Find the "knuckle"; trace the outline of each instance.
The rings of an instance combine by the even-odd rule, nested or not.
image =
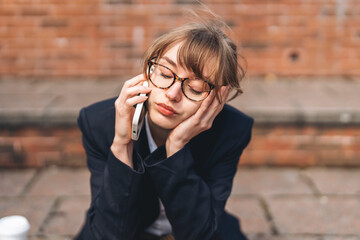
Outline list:
[[[120,104],[120,100],[118,97],[114,103],[114,105],[116,109],[119,108]]]
[[[132,104],[131,105],[131,100],[129,99],[128,98],[125,102],[126,105],[131,106]]]
[[[201,122],[200,124],[200,128],[203,130],[207,130],[211,128],[212,127],[212,123],[210,122]]]
[[[207,129],[208,125],[207,123],[201,123],[200,126],[201,129]]]
[[[200,126],[200,120],[196,118],[196,119],[193,120],[193,124],[198,127]]]

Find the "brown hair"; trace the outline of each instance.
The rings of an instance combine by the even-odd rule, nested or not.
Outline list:
[[[240,86],[241,81],[245,75],[245,71],[238,61],[238,57],[245,59],[237,53],[237,47],[234,43],[222,30],[228,25],[218,19],[212,19],[208,20],[204,20],[194,23],[190,23],[174,29],[156,39],[148,49],[145,54],[143,72],[146,77],[148,77],[147,73],[148,61],[154,58],[160,59],[167,50],[176,43],[182,42],[177,55],[177,60],[181,67],[193,72],[198,77],[214,84],[216,97],[220,102],[219,90],[222,85],[229,85],[231,89],[235,91],[233,96],[228,100],[231,100],[243,92]],[[205,65],[212,64],[208,67],[211,71],[209,76],[203,76]]]

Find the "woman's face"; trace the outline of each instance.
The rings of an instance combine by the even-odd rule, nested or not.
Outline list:
[[[160,127],[168,130],[173,129],[179,124],[194,114],[199,109],[201,102],[192,101],[184,96],[181,87],[181,81],[176,81],[169,89],[161,89],[156,87],[149,80],[149,85],[152,90],[147,101],[148,103],[148,111],[151,121]],[[190,77],[195,77],[193,73],[186,70],[180,67],[177,62],[177,56],[178,50],[181,45],[181,42],[171,47],[164,53],[163,57],[158,60],[159,63],[169,68],[181,78]]]

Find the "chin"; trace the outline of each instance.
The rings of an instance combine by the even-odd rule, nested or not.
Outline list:
[[[152,122],[158,126],[162,128],[167,130],[171,130],[175,128],[179,123],[174,119],[168,118],[159,113],[149,112],[149,116]]]

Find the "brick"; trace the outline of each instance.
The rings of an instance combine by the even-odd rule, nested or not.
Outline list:
[[[90,195],[90,183],[89,185],[90,174],[88,170],[84,168],[75,169],[59,168],[55,167],[51,167],[45,169],[29,191],[27,195],[32,196],[51,196],[86,195]]]
[[[21,215],[27,218],[31,226],[29,234],[34,234],[38,233],[50,210],[54,203],[55,199],[50,197],[0,197],[0,216]]]
[[[65,19],[44,19],[42,22],[42,27],[46,27],[44,28],[51,27],[59,28],[62,27],[67,27],[68,25],[68,21]]]
[[[54,151],[46,151],[34,152],[31,154],[35,157],[34,158],[28,157],[28,164],[31,165],[29,164],[33,163],[33,166],[47,166],[55,164],[57,164],[61,165],[62,160],[63,156],[61,152],[57,149],[54,149]]]
[[[342,169],[316,168],[312,168],[305,171],[304,170],[304,174],[308,176],[319,190],[323,194],[360,194],[360,169]]]
[[[327,197],[323,198],[307,197],[288,197],[284,198],[272,198],[266,199],[269,205],[269,209],[272,214],[276,226],[279,230],[281,234],[305,234],[309,233],[316,234],[333,234],[356,235],[360,235],[360,224],[359,220],[360,210],[360,203],[356,197],[343,198]]]
[[[94,4],[87,4],[89,5],[84,5],[80,7],[72,5],[63,6],[60,8],[55,8],[55,10],[54,14],[58,16],[69,16],[73,17],[86,16],[91,16],[89,15],[95,16],[99,14],[99,9],[98,5]]]
[[[4,170],[4,169],[0,171],[0,197],[7,196],[18,196],[22,194],[24,192],[25,188],[29,182],[34,176],[35,172],[36,172],[35,169],[17,170]]]
[[[14,162],[22,164],[24,164],[25,161],[24,160],[25,158],[21,155],[17,155],[10,153],[0,153],[0,162],[2,167],[10,167],[14,165]]]
[[[49,218],[44,228],[44,233],[50,235],[66,235],[75,236],[79,232],[82,225],[85,219],[85,215],[86,211],[90,205],[90,197],[86,196],[87,197],[72,197],[61,199],[56,209],[54,209]]]
[[[248,169],[240,168],[236,174],[233,182],[232,195],[256,195],[269,196],[287,194],[312,194],[311,188],[303,181],[299,171],[295,169],[274,169],[268,168]]]
[[[106,2],[109,4],[132,4],[132,0],[107,0]]]
[[[249,158],[243,161],[244,165],[255,166],[262,166],[260,165],[273,166],[296,167],[312,166],[317,164],[317,157],[315,151],[307,151],[294,149],[282,150],[276,151],[278,150],[256,150],[256,147],[251,153],[249,149]]]
[[[24,16],[45,16],[49,14],[49,11],[47,9],[43,8],[24,8],[23,10],[22,8],[21,14]]]
[[[0,16],[14,16],[17,12],[18,9],[16,7],[12,6],[5,6],[3,4],[0,10]]]
[[[199,4],[199,2],[188,0],[176,0],[176,2],[175,0],[176,4],[187,4],[194,5]]]
[[[270,227],[265,217],[265,214],[259,202],[256,198],[245,198],[232,196],[228,200],[226,206],[226,210],[230,213],[236,216],[240,221],[241,229],[246,233],[261,233],[270,234]]]

